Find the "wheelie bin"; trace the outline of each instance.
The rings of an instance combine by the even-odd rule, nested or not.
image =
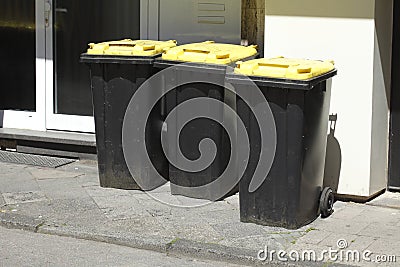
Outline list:
[[[248,164],[239,186],[240,210],[241,221],[271,226],[284,227],[290,229],[297,229],[315,220],[321,213],[323,217],[329,216],[333,211],[334,198],[331,188],[323,188],[324,165],[329,116],[329,112],[332,77],[337,74],[333,62],[280,58],[258,59],[238,63],[233,74],[227,75],[227,82],[232,84],[241,97],[237,96],[237,113],[244,124],[249,137],[250,147],[250,154]],[[255,116],[252,110],[264,101],[268,101],[276,129],[276,140],[275,155],[269,173],[265,173],[261,184],[257,188],[250,190],[251,184],[257,165],[265,163],[259,161],[261,152],[269,153],[265,147],[261,147],[263,138],[271,138],[267,136],[262,136]],[[260,90],[264,98],[256,98],[255,90]],[[238,150],[244,149],[239,141]]]
[[[124,39],[126,40],[106,42],[96,44],[90,43],[87,52],[81,55],[81,62],[86,63],[90,68],[96,134],[96,138],[100,184],[103,187],[123,189],[141,189],[136,180],[140,178],[148,191],[162,185],[152,180],[148,173],[149,167],[145,160],[140,159],[130,164],[134,173],[131,175],[124,156],[122,144],[122,129],[124,117],[130,100],[140,86],[145,81],[158,71],[153,66],[154,59],[160,56],[164,49],[176,46],[176,41],[166,41],[136,40]],[[157,103],[149,117],[146,132],[146,143],[151,161],[156,169],[164,178],[168,179],[168,163],[162,150],[160,139],[163,121],[162,114],[162,103]],[[149,95],[162,88],[153,88],[148,93]]]
[[[164,76],[165,88],[171,86],[176,88],[166,94],[167,114],[171,118],[167,124],[168,155],[170,160],[169,175],[171,183],[171,193],[175,195],[182,195],[187,197],[217,201],[228,195],[236,193],[238,189],[238,180],[233,175],[226,180],[222,179],[217,181],[228,167],[230,162],[235,161],[235,155],[231,154],[231,145],[235,143],[234,136],[230,137],[227,131],[221,126],[220,122],[232,123],[225,115],[223,106],[215,106],[212,101],[203,103],[202,110],[207,111],[213,119],[199,116],[186,124],[180,132],[178,128],[190,110],[178,109],[177,112],[172,112],[179,105],[191,100],[195,100],[199,98],[216,100],[229,106],[234,109],[235,96],[223,87],[227,66],[234,67],[235,61],[255,58],[258,54],[255,46],[246,47],[238,45],[214,43],[212,40],[206,42],[190,44],[174,47],[164,52],[161,59],[156,59],[154,67],[174,69]],[[214,142],[216,153],[215,157],[211,164],[202,169],[188,170],[180,167],[185,160],[180,155],[191,161],[197,160],[202,157],[201,148],[201,142],[208,138]],[[171,165],[171,160],[175,163]]]

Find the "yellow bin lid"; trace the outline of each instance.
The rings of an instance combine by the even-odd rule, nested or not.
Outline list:
[[[251,76],[260,76],[276,78],[282,78],[296,80],[307,80],[326,73],[334,69],[334,65],[333,61],[323,61],[300,59],[292,59],[282,57],[267,59],[265,58],[252,60],[244,62],[237,62],[237,65],[235,69],[235,73]]]
[[[230,64],[237,61],[257,54],[256,46],[249,46],[247,47],[238,45],[215,43],[212,41],[205,41],[207,42],[189,44],[178,46],[167,50],[162,54],[162,59],[167,60],[188,62],[207,63],[219,64],[224,65]]]
[[[176,40],[164,41],[143,40],[139,40],[123,39],[125,40],[104,42],[95,44],[96,43],[90,43],[86,54],[97,55],[105,55],[128,56],[153,56],[162,53],[166,49],[176,46]]]

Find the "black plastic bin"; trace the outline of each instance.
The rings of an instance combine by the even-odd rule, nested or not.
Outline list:
[[[154,66],[163,69],[173,67],[174,71],[165,76],[164,82],[175,88],[166,95],[167,103],[167,113],[169,113],[180,104],[188,100],[202,97],[215,99],[229,105],[234,109],[235,96],[224,88],[226,70],[229,65],[233,66],[235,61],[246,58],[251,59],[255,58],[257,54],[255,47],[245,47],[237,45],[219,44],[208,41],[208,42],[183,45],[166,51],[161,59],[156,60]],[[197,118],[186,124],[179,136],[179,145],[175,142],[178,132],[176,126],[168,125],[168,154],[179,166],[181,162],[177,158],[179,148],[186,159],[195,160],[200,157],[199,142],[206,138],[211,138],[216,146],[216,156],[211,165],[200,171],[192,172],[183,170],[170,163],[169,176],[171,183],[171,193],[175,195],[182,195],[188,197],[215,201],[238,192],[238,182],[234,183],[230,191],[226,192],[226,187],[218,182],[213,184],[211,190],[195,190],[196,187],[208,185],[221,176],[227,167],[231,154],[231,141],[228,134],[217,121],[206,118]],[[213,117],[221,120],[225,120],[223,108],[214,109],[206,103],[203,108],[209,110]],[[171,120],[179,124],[183,114],[178,111]]]
[[[261,135],[257,121],[249,106],[241,97],[237,97],[237,111],[246,128],[250,143],[250,156],[247,168],[240,182],[240,217],[242,222],[249,222],[263,225],[284,227],[290,229],[297,229],[315,220],[319,215],[328,216],[333,212],[332,206],[334,201],[332,191],[328,188],[323,188],[324,165],[329,115],[331,79],[337,73],[332,63],[322,62],[322,70],[318,70],[318,62],[300,61],[281,58],[272,60],[262,59],[243,63],[234,71],[240,73],[240,68],[245,69],[244,64],[254,64],[256,70],[252,73],[246,72],[247,76],[236,74],[227,75],[227,82],[233,84],[237,92],[258,104],[265,100],[257,98],[253,91],[260,90],[269,104],[275,121],[276,133],[276,148],[275,157],[271,168],[264,181],[254,192],[250,192],[249,187],[259,160],[261,149]],[[303,80],[294,80],[290,78],[271,78],[259,76],[265,71],[267,74],[272,72],[275,77],[287,72]],[[313,74],[314,69],[326,73],[310,78],[306,78]],[[254,84],[249,83],[250,79]]]
[[[175,42],[139,41],[124,40],[90,45],[89,53],[81,54],[81,62],[86,63],[90,68],[91,82],[96,132],[96,138],[100,184],[102,187],[124,189],[141,189],[129,171],[125,159],[122,146],[122,127],[125,113],[132,97],[141,84],[158,71],[153,66],[154,59],[160,56],[163,47],[175,46]],[[160,101],[153,109],[146,126],[146,143],[151,161],[156,169],[164,178],[168,179],[168,163],[162,150],[160,137],[162,128],[163,118],[162,105]],[[161,186],[157,183],[153,185],[148,174],[149,167],[144,161],[135,162],[134,170],[139,179],[149,179],[146,190]],[[153,87],[154,91],[149,91],[149,94],[162,89]],[[100,55],[102,53],[110,53]]]

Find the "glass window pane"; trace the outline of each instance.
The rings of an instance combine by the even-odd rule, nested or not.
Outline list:
[[[0,109],[5,109],[31,111],[35,111],[36,107],[36,47],[35,0],[0,0],[0,34],[1,38],[0,47],[0,79],[1,83],[0,98]]]
[[[90,88],[89,69],[83,64],[79,63],[80,54],[87,49],[87,43],[127,38],[135,39],[139,38],[139,0],[54,0],[55,4],[54,15],[54,29],[53,38],[54,42],[55,78],[55,113],[59,114],[80,115],[92,116],[92,101]]]

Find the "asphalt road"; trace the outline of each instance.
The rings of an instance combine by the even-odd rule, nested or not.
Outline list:
[[[34,233],[21,230],[7,229],[0,226],[0,266],[136,266],[230,266],[240,266],[219,262],[197,260],[186,258],[179,258],[161,253],[125,247],[106,243],[82,240],[72,238],[55,236]]]

